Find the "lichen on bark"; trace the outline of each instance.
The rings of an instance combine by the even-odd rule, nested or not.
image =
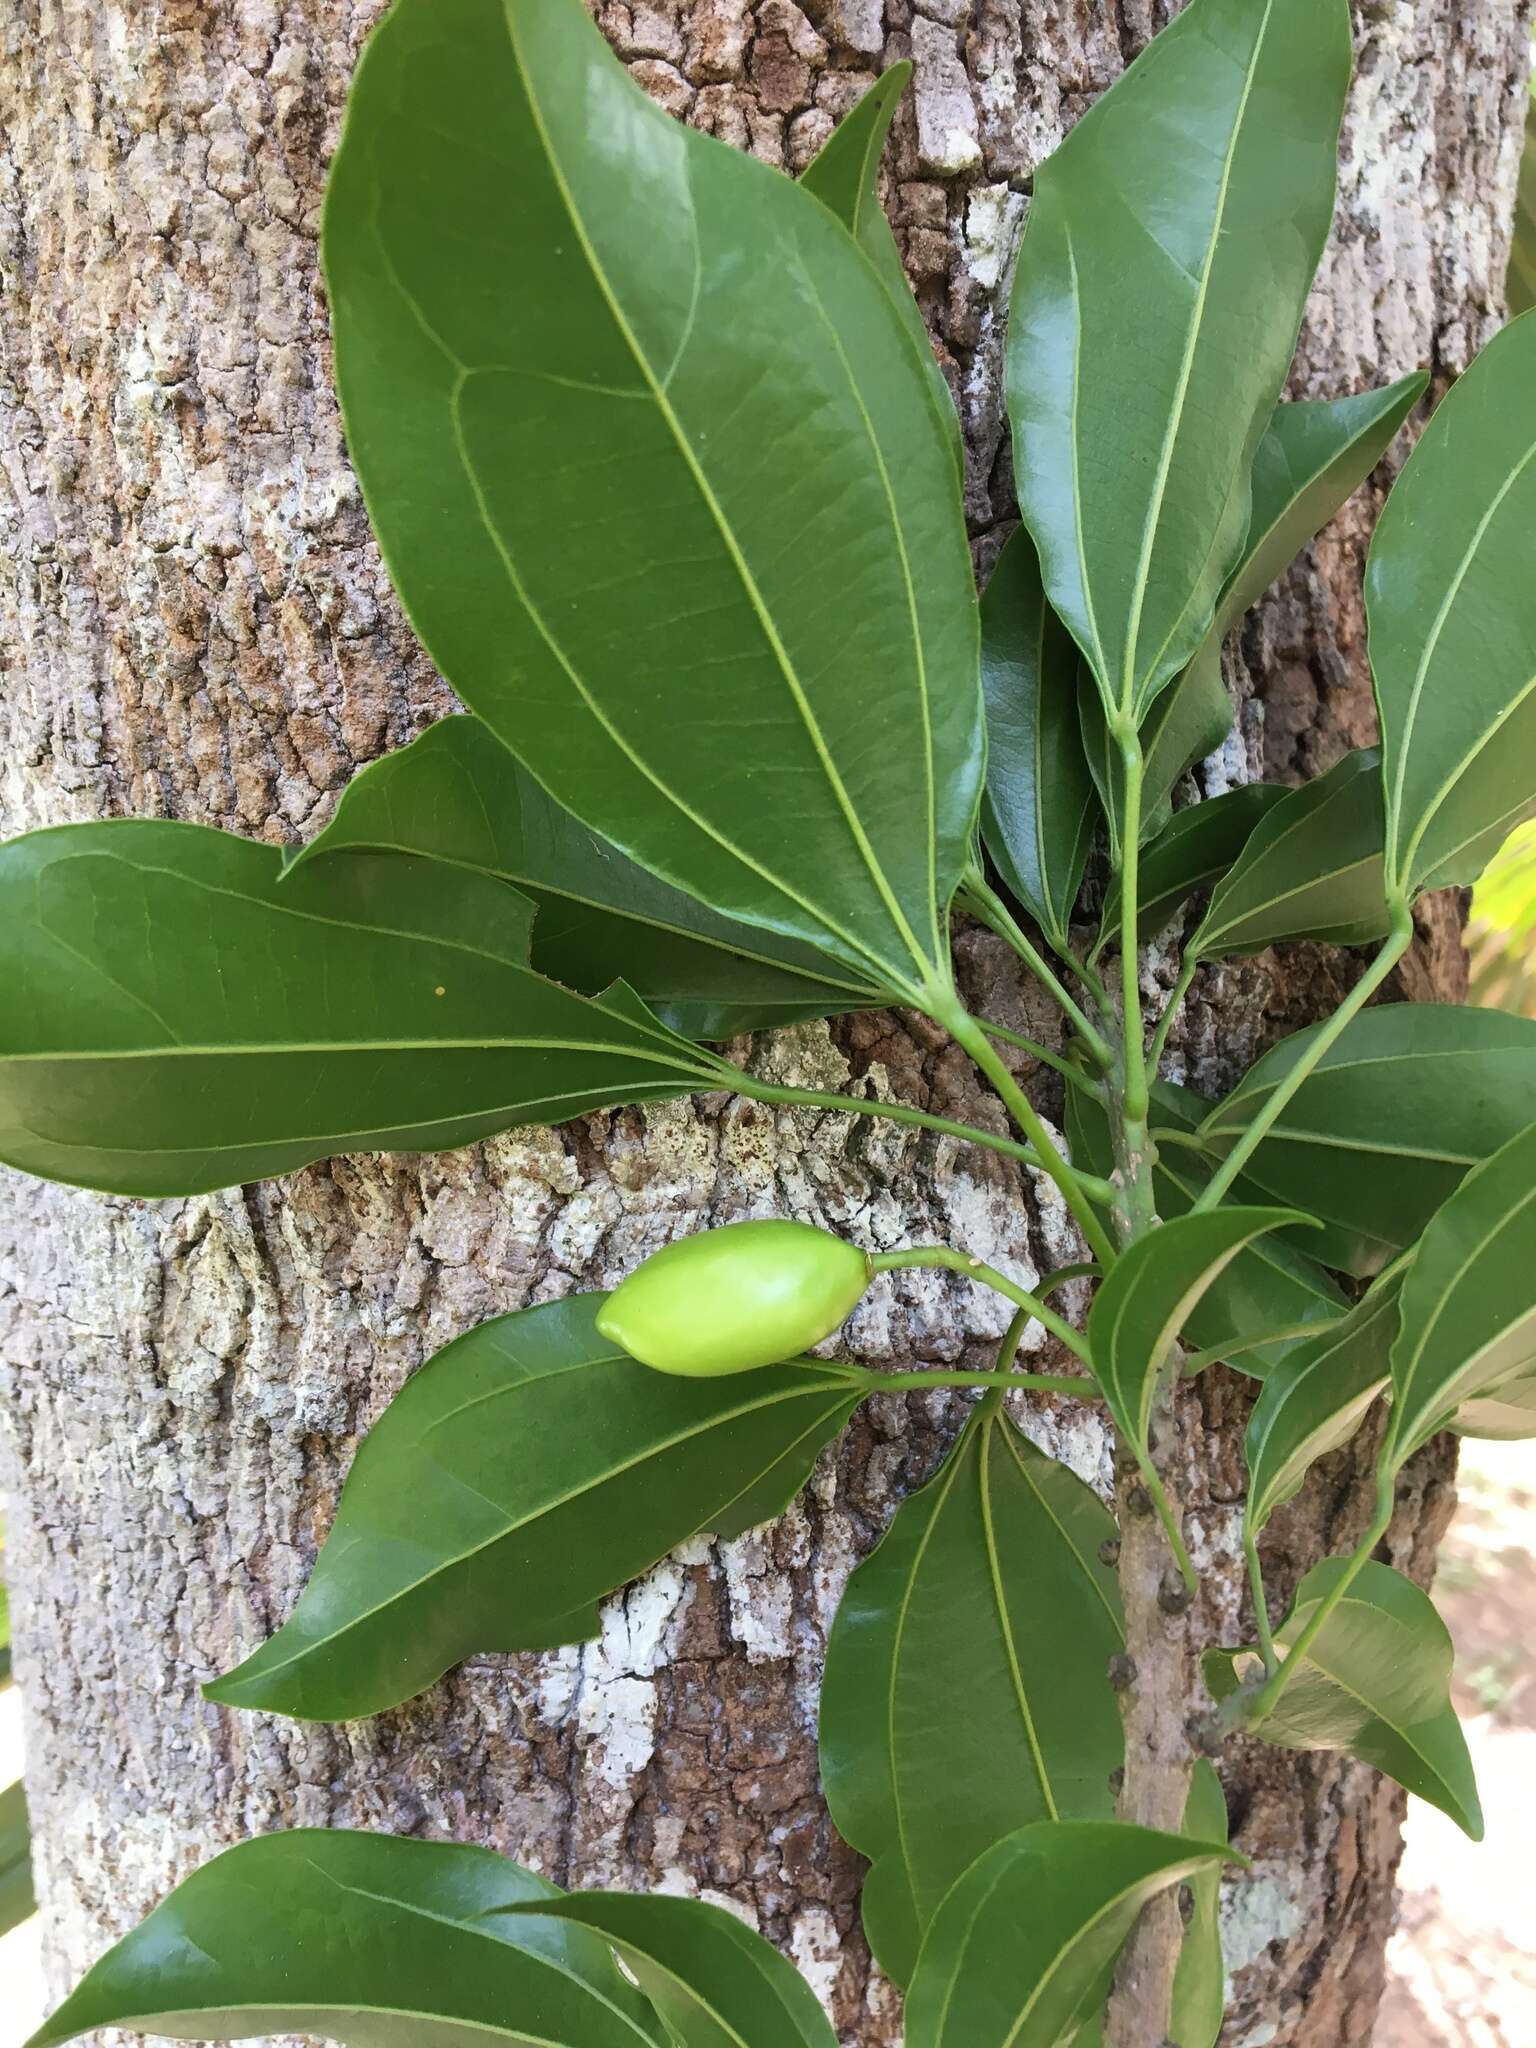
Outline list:
[[[726,1547],[698,1541],[607,1607],[599,1641],[543,1659],[479,1658],[400,1712],[336,1730],[214,1711],[195,1690],[283,1617],[304,1579],[357,1439],[424,1356],[489,1313],[611,1280],[679,1228],[787,1209],[875,1243],[951,1240],[1026,1278],[1071,1254],[1060,1203],[996,1157],[908,1131],[719,1097],[509,1136],[443,1159],[340,1160],[277,1184],[184,1203],[133,1204],[0,1179],[1,1451],[51,1965],[59,1987],[214,1846],[290,1823],[374,1826],[493,1843],[567,1882],[662,1886],[726,1900],[783,1943],[827,2001],[849,2048],[890,2048],[899,2014],[857,1935],[858,1861],[836,1841],[817,1793],[813,1728],[820,1649],[845,1574],[953,1434],[965,1397],[947,1393],[873,1402],[785,1521]],[[122,812],[192,818],[287,843],[315,830],[354,768],[451,707],[389,593],[344,456],[315,262],[320,196],[349,75],[378,0],[14,0],[0,34],[0,830]],[[1171,10],[1050,0],[602,0],[598,19],[640,82],[675,115],[796,170],[886,61],[913,56],[917,90],[898,116],[886,197],[967,430],[967,509],[980,553],[1012,511],[998,362],[1008,279],[1033,167]],[[1372,0],[1357,12],[1357,59],[1337,228],[1304,330],[1294,389],[1324,395],[1430,365],[1457,370],[1496,323],[1522,112],[1529,10],[1506,0]],[[1235,1828],[1255,1870],[1228,1897],[1234,2045],[1364,2043],[1378,1990],[1401,1800],[1361,1769],[1244,1746],[1227,1758]],[[1238,734],[1200,776],[1207,793],[1259,773],[1316,772],[1370,730],[1358,573],[1379,490],[1364,493],[1241,636]],[[1001,1109],[921,1019],[873,1015],[740,1051],[780,1073],[853,1084],[1002,1126]],[[1181,1073],[1214,1090],[1258,1048],[1327,1004],[1351,963],[1300,948],[1204,976],[1172,1049]],[[1242,1382],[1213,1372],[1185,1402],[1200,1452],[1189,1514],[1214,1628],[1239,1629]],[[860,1358],[955,1363],[1001,1331],[995,1304],[951,1277],[886,1277],[847,1333]],[[1276,1592],[1362,1527],[1364,1450],[1330,1460],[1272,1533]],[[979,1008],[1045,1037],[1052,1020],[991,938],[965,931],[958,954]],[[1393,1557],[1424,1575],[1451,1498],[1444,1459],[1421,1460],[1393,1533]],[[1455,911],[1438,905],[1409,971],[1416,996],[1456,992]],[[1029,1425],[1087,1476],[1109,1482],[1103,1433],[1045,1405]]]

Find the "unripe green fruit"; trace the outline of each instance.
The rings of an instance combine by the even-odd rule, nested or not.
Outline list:
[[[823,1340],[839,1327],[868,1286],[872,1271],[866,1254],[830,1233],[791,1220],[763,1220],[730,1225],[676,1241],[652,1256],[615,1290],[597,1318],[598,1330],[648,1367],[684,1376],[720,1376],[760,1368],[791,1357]]]

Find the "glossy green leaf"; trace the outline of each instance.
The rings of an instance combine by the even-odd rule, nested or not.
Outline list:
[[[658,875],[727,913],[810,942],[910,1000],[950,985],[945,907],[968,860],[983,768],[976,601],[950,436],[935,404],[931,363],[868,258],[819,199],[758,161],[662,113],[631,80],[577,0],[398,0],[367,42],[328,187],[323,245],[348,443],[389,568],[419,634],[456,691],[563,805]]]
[[[1161,930],[1181,904],[1200,889],[1218,881],[1235,862],[1264,819],[1288,794],[1283,788],[1267,784],[1249,784],[1188,807],[1175,814],[1163,831],[1144,848],[1138,868],[1138,932],[1144,943]],[[1121,898],[1118,874],[1106,892],[1102,924],[1110,934],[1118,931]]]
[[[668,2035],[641,1996],[624,1981],[605,1943],[586,1929],[542,1913],[526,1918],[507,1908],[561,1896],[542,1879],[485,1849],[329,1829],[257,1837],[222,1853],[185,1880],[144,1922],[107,1953],[27,2046],[43,2048],[107,2026],[202,2042],[299,2032],[358,2048],[474,2048],[496,2041],[536,2048],[664,2048]]]
[[[1323,1627],[1273,1712],[1250,1732],[1277,1746],[1299,1750],[1340,1749],[1382,1772],[1451,1816],[1474,1840],[1482,1838],[1483,1824],[1471,1760],[1448,1694],[1454,1652],[1448,1635],[1427,1594],[1390,1567],[1368,1560]],[[1282,1650],[1290,1645],[1351,1562],[1332,1557],[1309,1570],[1275,1639]],[[1206,1680],[1218,1701],[1230,1696],[1254,1660],[1254,1652],[1209,1652],[1205,1660]]]
[[[1528,572],[1529,538],[1536,516],[1536,321],[1527,315],[1500,332],[1438,407],[1393,490],[1373,537],[1366,581],[1370,649],[1382,737],[1389,875],[1405,890],[1473,881],[1514,825],[1536,812],[1536,660],[1536,581]]]
[[[1094,787],[1084,755],[1078,716],[1079,655],[1075,643],[1045,601],[1034,544],[1022,525],[1011,535],[997,561],[982,600],[982,669],[988,728],[988,766],[981,826],[987,849],[1008,888],[1058,947],[1065,946],[1098,818]]]
[[[935,404],[950,440],[957,468],[963,478],[964,454],[961,432],[950,391],[934,356],[928,332],[912,291],[887,215],[878,199],[878,173],[895,110],[911,79],[913,67],[908,59],[891,65],[845,116],[801,175],[800,182],[834,213],[868,256],[930,369]]]
[[[812,1989],[793,1964],[731,1912],[695,1900],[655,1894],[584,1892],[563,1897],[550,1910],[550,1918],[592,1929],[617,1951],[681,2048],[836,2048],[836,2038]],[[516,1915],[544,1918],[538,1907],[518,1907]]]
[[[1525,1440],[1536,1436],[1536,1374],[1517,1378],[1459,1406],[1449,1426],[1458,1434],[1483,1439],[1502,1441]]]
[[[843,1837],[872,1860],[861,1904],[869,1944],[888,1976],[907,1984],[926,1928],[955,1878],[1001,1836],[1036,1819],[1111,1817],[1110,1775],[1124,1758],[1120,1719],[1105,1667],[1124,1642],[1115,1579],[1096,1553],[1115,1528],[1111,1516],[1082,1481],[1034,1447],[1005,1415],[982,1404],[936,1477],[900,1506],[883,1540],[848,1583],[829,1641],[820,1710],[821,1771],[830,1812]],[[955,1712],[957,1674],[963,1674],[965,1713]]]
[[[1372,1289],[1362,1302],[1325,1333],[1296,1347],[1269,1373],[1246,1428],[1245,1451],[1249,1474],[1247,1522],[1255,1536],[1265,1525],[1276,1508],[1295,1496],[1312,1464],[1349,1440],[1389,1380],[1391,1348],[1398,1329],[1398,1281],[1394,1276]]]
[[[447,1149],[522,1123],[553,1123],[605,1105],[670,1098],[721,1081],[714,1061],[665,1029],[620,985],[590,1001],[534,974],[527,965],[531,905],[504,884],[430,861],[341,855],[283,879],[280,850],[193,825],[124,820],[34,832],[0,847],[0,976],[11,996],[0,1019],[0,1160],[48,1178],[140,1196],[192,1193],[282,1173],[340,1152]]]
[[[1268,1231],[1298,1220],[1295,1211],[1263,1208],[1221,1207],[1174,1218],[1125,1249],[1098,1289],[1088,1316],[1087,1333],[1094,1369],[1124,1445],[1146,1464],[1149,1424],[1158,1385],[1171,1348],[1203,1294],[1237,1254]]]
[[[1190,1881],[1194,1909],[1186,1927],[1174,1982],[1171,2040],[1174,2048],[1215,2048],[1223,2024],[1226,2002],[1226,1985],[1220,1926],[1221,1865],[1214,1862],[1203,1867]],[[1212,1763],[1204,1758],[1196,1762],[1182,1832],[1193,1841],[1214,1845],[1228,1842],[1229,1819],[1221,1781]]]
[[[1282,1333],[1269,1343],[1260,1342],[1266,1332],[1289,1333],[1312,1321],[1324,1326],[1337,1320],[1348,1306],[1343,1293],[1322,1266],[1272,1232],[1249,1243],[1215,1276],[1198,1302],[1185,1313],[1186,1341],[1205,1352],[1233,1346],[1236,1369],[1261,1378],[1303,1340]],[[1184,1146],[1161,1142],[1153,1171],[1157,1213],[1165,1221],[1187,1213],[1204,1190],[1215,1167]],[[1100,1108],[1072,1090],[1067,1101],[1068,1128],[1073,1138],[1073,1157],[1103,1176],[1113,1169],[1107,1126]],[[1211,1105],[1193,1092],[1162,1082],[1152,1083],[1153,1125],[1190,1135]]]
[[[1311,939],[1356,946],[1384,936],[1389,924],[1383,869],[1383,812],[1379,754],[1372,749],[1350,751],[1327,773],[1292,790],[1261,820],[1227,877],[1217,885],[1203,923],[1190,946],[1203,959],[1258,952],[1281,940]]]
[[[1399,1465],[1452,1418],[1463,1404],[1536,1371],[1536,1128],[1522,1132],[1469,1174],[1428,1225],[1402,1287],[1402,1328],[1392,1352],[1393,1458]]]
[[[723,916],[657,878],[561,809],[477,718],[449,716],[405,747],[364,767],[348,786],[325,829],[290,864],[289,873],[336,852],[393,852],[423,855],[512,884],[538,907],[531,940],[533,965],[543,974],[583,993],[596,993],[621,976],[671,1028],[693,1038],[716,1038],[878,1004],[882,994],[809,946]]]
[[[1390,1004],[1367,1009],[1350,1023],[1296,1092],[1244,1168],[1249,1183],[1323,1220],[1315,1245],[1317,1256],[1338,1269],[1366,1277],[1414,1242],[1470,1169],[1536,1120],[1536,1021],[1488,1010],[1440,1004]],[[1317,1035],[1317,1026],[1281,1041],[1208,1116],[1200,1134],[1218,1154],[1233,1142]]]
[[[219,1703],[323,1720],[357,1719],[410,1698],[471,1652],[547,1649],[595,1634],[598,1601],[698,1531],[732,1536],[783,1511],[865,1390],[837,1365],[794,1363],[735,1378],[688,1379],[655,1373],[597,1334],[594,1320],[607,1296],[582,1295],[492,1320],[444,1348],[398,1394],[357,1452],[331,1532],[291,1618],[254,1655],[204,1690]]]
[[[1350,73],[1350,22],[1343,0],[1193,0],[1082,119],[1039,172],[1019,263],[1008,340],[1008,387],[1020,505],[1039,546],[1047,593],[1088,657],[1108,711],[1140,716],[1202,644],[1250,526],[1252,462],[1289,368],[1301,316],[1332,217],[1339,126]]]
[[[0,1937],[27,1920],[36,1910],[32,1876],[30,1827],[23,1783],[17,1780],[0,1792]]]
[[[1116,1957],[1144,1905],[1170,1886],[1222,1865],[1224,1849],[1115,1822],[1047,1820],[1009,1835],[973,1863],[945,1898],[925,1941],[905,2009],[906,2048],[1064,2048],[1104,2002]]]

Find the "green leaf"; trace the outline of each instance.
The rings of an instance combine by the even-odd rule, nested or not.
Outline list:
[[[1338,0],[1194,0],[1087,113],[1039,172],[1018,267],[1008,339],[1008,387],[1020,505],[1039,546],[1047,593],[1090,661],[1108,713],[1140,717],[1202,644],[1250,526],[1252,462],[1288,370],[1304,306],[1332,216],[1338,134],[1351,66],[1348,9]]]
[[[0,1937],[31,1917],[36,1907],[32,1877],[30,1828],[23,1784],[18,1780],[0,1791]]]
[[[862,1905],[866,1934],[880,1965],[899,1985],[909,1982],[924,1932],[956,1877],[1001,1836],[1036,1819],[1111,1817],[1110,1775],[1123,1760],[1122,1726],[1105,1667],[1124,1641],[1114,1574],[1098,1560],[1098,1546],[1114,1534],[1114,1520],[1084,1483],[1031,1445],[1006,1416],[982,1404],[936,1477],[900,1507],[880,1545],[848,1583],[829,1641],[820,1710],[821,1775],[832,1818],[846,1840],[872,1860]],[[957,1674],[963,1674],[965,1712],[955,1715]]]
[[[1383,869],[1383,812],[1379,753],[1372,749],[1349,752],[1327,773],[1292,790],[1262,818],[1227,877],[1219,883],[1190,949],[1202,958],[1256,953],[1281,940],[1310,939],[1356,946],[1384,936],[1389,926]]]
[[[654,1373],[596,1333],[595,1318],[607,1296],[581,1295],[492,1320],[444,1348],[398,1394],[358,1451],[330,1534],[292,1617],[251,1658],[203,1690],[218,1703],[323,1720],[358,1719],[410,1698],[471,1652],[547,1649],[596,1634],[598,1602],[699,1530],[731,1536],[781,1513],[866,1390],[840,1367],[805,1361],[731,1378],[693,1379]]]
[[[95,1966],[27,2047],[46,2048],[99,2028],[116,2027],[202,2042],[302,2031],[355,2048],[481,2048],[489,2040],[543,2048],[663,2048],[668,2037],[644,2001],[623,1979],[605,1944],[586,1929],[542,1913],[525,1919],[507,1908],[561,1896],[537,1876],[485,1849],[317,1828],[261,1837],[229,1849],[198,1870]]]
[[[905,2011],[907,2048],[1064,2048],[1104,2002],[1117,1955],[1146,1902],[1173,1885],[1222,1865],[1224,1849],[1116,1822],[1047,1820],[1010,1834],[973,1863],[945,1898],[925,1941]]]
[[[1271,1233],[1249,1243],[1216,1275],[1196,1305],[1186,1312],[1185,1333],[1188,1342],[1208,1352],[1232,1345],[1236,1369],[1261,1378],[1303,1340],[1279,1333],[1272,1342],[1260,1343],[1266,1332],[1289,1333],[1312,1321],[1324,1326],[1337,1320],[1349,1306],[1341,1290],[1320,1264]],[[1204,1190],[1215,1168],[1185,1147],[1162,1141],[1153,1170],[1157,1214],[1166,1221],[1188,1213]],[[1102,1109],[1071,1090],[1067,1102],[1068,1127],[1073,1137],[1073,1151],[1093,1172],[1108,1175],[1114,1164]],[[1152,1083],[1153,1123],[1176,1132],[1191,1134],[1211,1105],[1193,1092],[1162,1082]]]
[[[1224,875],[1269,814],[1288,794],[1278,786],[1252,783],[1190,806],[1175,814],[1163,831],[1145,848],[1139,864],[1138,933],[1144,942],[1157,934],[1187,898]],[[1106,891],[1101,929],[1111,933],[1118,932],[1121,896],[1118,873]]]
[[[986,846],[1008,888],[1059,948],[1065,947],[1098,816],[1094,787],[1084,755],[1078,715],[1079,656],[1074,642],[1046,603],[1033,542],[1022,525],[1010,536],[994,568],[982,600],[982,669],[988,728],[988,764],[982,828]]]
[[[1275,1709],[1251,1733],[1276,1746],[1299,1750],[1340,1749],[1378,1770],[1442,1810],[1476,1841],[1482,1838],[1483,1824],[1471,1760],[1448,1694],[1454,1652],[1447,1632],[1428,1597],[1408,1579],[1384,1565],[1368,1560],[1322,1628]],[[1287,1648],[1353,1561],[1330,1557],[1306,1573],[1289,1615],[1276,1633],[1277,1645]],[[1207,1682],[1218,1701],[1231,1697],[1255,1653],[1212,1651],[1204,1659]]]
[[[794,1965],[732,1913],[706,1903],[677,1897],[604,1892],[584,1892],[564,1897],[550,1909],[549,1917],[592,1929],[620,1954],[681,2048],[836,2048],[836,2037],[813,1991]],[[513,1908],[515,1914],[545,1916],[534,1906]]]
[[[1332,1328],[1292,1350],[1269,1374],[1250,1418],[1244,1441],[1249,1477],[1247,1520],[1250,1531],[1257,1536],[1276,1508],[1295,1496],[1312,1464],[1349,1440],[1389,1380],[1391,1347],[1398,1330],[1399,1284],[1395,1277],[1382,1282]]]
[[[1393,1393],[1392,1456],[1399,1466],[1470,1401],[1536,1371],[1536,1126],[1518,1134],[1466,1177],[1428,1225],[1402,1287],[1402,1327],[1390,1359]]]
[[[889,67],[846,115],[802,174],[799,182],[834,213],[868,256],[929,369],[935,405],[950,440],[958,474],[963,478],[964,464],[963,440],[951,393],[934,356],[927,329],[913,294],[890,223],[878,197],[878,172],[896,107],[911,81],[913,63],[903,60]]]
[[[1320,1258],[1343,1271],[1367,1277],[1413,1243],[1468,1171],[1536,1120],[1536,1021],[1488,1010],[1440,1004],[1389,1004],[1368,1009],[1352,1020],[1297,1091],[1245,1166],[1248,1181],[1280,1201],[1291,1201],[1325,1223],[1313,1246]],[[1320,1026],[1283,1039],[1208,1116],[1199,1134],[1218,1154],[1234,1142],[1297,1060],[1308,1053]]]
[[[1458,1434],[1481,1439],[1511,1441],[1536,1437],[1536,1373],[1514,1379],[1460,1406],[1449,1426]]]
[[[1088,1316],[1087,1335],[1096,1374],[1124,1446],[1134,1452],[1145,1470],[1149,1462],[1148,1431],[1158,1384],[1171,1348],[1203,1294],[1238,1253],[1266,1232],[1299,1219],[1295,1211],[1265,1208],[1221,1207],[1175,1217],[1126,1249],[1099,1287]]]
[[[1192,1878],[1193,1911],[1187,1925],[1175,1975],[1171,2038],[1174,2048],[1215,2048],[1225,2016],[1226,1987],[1220,1928],[1221,1865],[1213,1862]],[[1228,1842],[1229,1818],[1220,1779],[1212,1763],[1202,1758],[1195,1765],[1182,1833],[1196,1842],[1215,1845]]]
[[[1499,333],[1441,403],[1398,480],[1374,533],[1366,579],[1370,650],[1383,742],[1388,874],[1403,891],[1474,881],[1514,825],[1536,812],[1531,762],[1536,756],[1536,583],[1527,572],[1529,538],[1536,515],[1536,322],[1528,314]]]
[[[391,852],[423,855],[513,884],[538,907],[531,940],[533,964],[542,974],[585,993],[596,993],[621,975],[668,1026],[691,1038],[717,1038],[878,1004],[882,994],[808,946],[718,914],[654,876],[560,808],[477,718],[449,716],[407,746],[364,767],[347,787],[328,826],[289,864],[288,873],[336,852]]]
[[[590,1002],[534,974],[526,963],[531,905],[507,886],[433,861],[341,855],[284,879],[280,850],[193,825],[124,820],[34,832],[0,847],[0,976],[11,995],[0,1022],[0,1160],[47,1178],[139,1196],[193,1193],[279,1174],[340,1152],[444,1150],[522,1123],[557,1122],[605,1105],[661,1099],[720,1084],[717,1064],[654,1020],[621,985]]]
[[[945,908],[968,860],[983,768],[976,601],[950,435],[934,401],[931,363],[870,261],[821,201],[763,164],[663,114],[629,78],[578,0],[399,0],[367,42],[327,191],[324,250],[348,443],[389,568],[419,634],[454,688],[558,801],[644,866],[722,911],[813,944],[910,1001],[950,988]]]

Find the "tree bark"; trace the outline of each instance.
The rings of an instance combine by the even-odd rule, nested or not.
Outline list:
[[[1072,1255],[1072,1232],[1048,1185],[951,1141],[716,1098],[520,1133],[443,1158],[343,1159],[277,1183],[183,1203],[107,1200],[0,1175],[0,1448],[39,1870],[56,1989],[219,1845],[289,1824],[365,1826],[490,1843],[564,1882],[689,1890],[733,1903],[797,1958],[852,2048],[891,2048],[899,2011],[857,1934],[858,1861],[833,1835],[817,1792],[813,1727],[820,1654],[844,1576],[954,1432],[965,1396],[873,1402],[783,1523],[726,1546],[698,1540],[607,1607],[600,1641],[543,1658],[479,1657],[400,1712],[336,1730],[214,1710],[196,1692],[286,1615],[308,1570],[358,1438],[426,1355],[489,1314],[612,1280],[684,1223],[789,1209],[878,1244],[949,1240],[1027,1277]],[[280,842],[311,834],[354,769],[450,707],[388,590],[341,446],[315,252],[321,192],[350,71],[379,0],[14,0],[0,29],[0,829],[125,813],[192,818]],[[599,19],[638,78],[672,112],[797,170],[884,61],[912,54],[918,89],[899,115],[888,191],[907,260],[964,411],[969,513],[982,557],[1012,512],[999,369],[1003,308],[1031,168],[1172,10],[1160,0],[805,0],[602,0]],[[1453,373],[1497,325],[1524,106],[1528,0],[1364,0],[1337,225],[1303,335],[1294,391],[1324,396],[1429,365]],[[1233,2048],[1367,2042],[1379,1990],[1402,1798],[1361,1768],[1244,1746],[1225,1761],[1237,1841],[1254,1863],[1227,1898]],[[1207,793],[1257,774],[1315,773],[1372,729],[1358,573],[1380,490],[1364,492],[1247,629],[1231,675],[1242,706],[1237,736],[1200,776]],[[1211,1091],[1336,994],[1357,963],[1305,947],[1207,974],[1171,1047],[1176,1072]],[[820,1086],[845,1082],[1002,1125],[1002,1110],[922,1020],[874,1015],[757,1044],[752,1059]],[[1190,1519],[1216,1628],[1239,1629],[1242,1381],[1213,1372],[1185,1402],[1204,1443]],[[849,1331],[861,1358],[959,1363],[1003,1322],[969,1282],[908,1273],[883,1278]],[[1273,1533],[1275,1592],[1365,1526],[1367,1446],[1328,1461]],[[1434,1448],[1415,1466],[1390,1549],[1423,1578],[1451,1504],[1449,1455]],[[964,933],[961,970],[988,1011],[1040,1033],[1051,1018],[988,936]],[[1432,905],[1404,981],[1418,999],[1461,991],[1456,906]],[[1044,1404],[1028,1426],[1107,1487],[1104,1434]]]

